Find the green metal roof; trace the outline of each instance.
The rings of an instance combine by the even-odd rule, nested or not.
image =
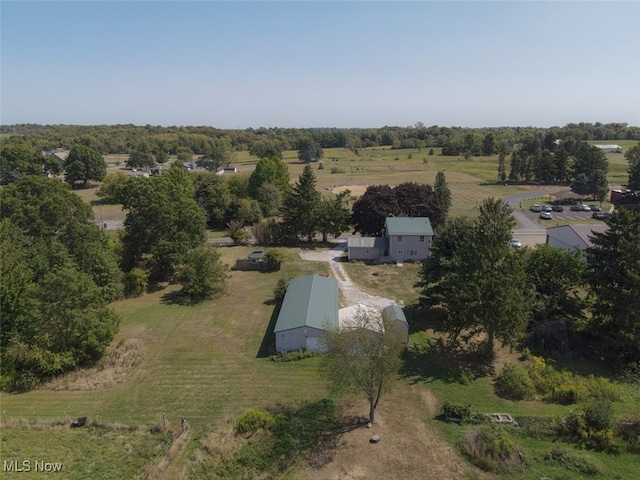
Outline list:
[[[382,316],[384,320],[393,320],[402,322],[406,324],[408,323],[405,315],[401,307],[395,304],[393,304],[386,307],[382,310]]]
[[[428,217],[386,217],[385,226],[387,235],[429,235],[433,236],[433,230],[430,221]]]
[[[316,275],[309,275],[291,280],[284,298],[275,327],[274,332],[278,332],[306,326],[318,329],[324,329],[328,326],[334,328],[338,327],[338,283],[335,279]]]
[[[388,242],[386,237],[348,237],[348,247],[354,248],[354,247],[377,248],[387,248]]]

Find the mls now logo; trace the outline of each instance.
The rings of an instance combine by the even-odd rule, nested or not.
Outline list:
[[[8,461],[6,459],[3,463],[3,471],[6,472],[32,472],[30,471],[52,473],[61,471],[63,466],[61,462],[46,462],[42,460],[37,460],[34,462],[27,460],[20,462],[17,460],[12,460]]]

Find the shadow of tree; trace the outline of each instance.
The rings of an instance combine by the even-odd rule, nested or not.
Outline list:
[[[171,291],[173,292],[168,292],[162,295],[161,299],[162,303],[169,305],[178,305],[187,306],[194,305],[203,301],[205,299],[195,299],[188,297],[184,295],[179,291]]]
[[[427,338],[425,342],[420,344],[414,343],[408,346],[403,355],[403,366],[400,373],[402,377],[409,379],[411,384],[424,383],[429,383],[435,380],[441,380],[447,383],[459,383],[464,384],[476,378],[488,376],[493,374],[493,361],[473,346],[465,349],[457,344],[447,342],[441,338],[435,339]]]
[[[278,436],[293,436],[294,440],[287,443],[292,450],[287,451],[287,455],[293,458],[300,456],[311,468],[321,468],[332,462],[339,447],[340,440],[344,434],[367,425],[367,420],[362,416],[345,416],[340,414],[333,401],[328,399],[321,399],[316,401],[294,406],[279,404],[269,411],[281,418],[286,418],[281,428],[273,432]]]

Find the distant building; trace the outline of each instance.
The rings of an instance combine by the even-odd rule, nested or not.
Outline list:
[[[594,145],[594,146],[602,151],[602,152],[607,153],[618,153],[622,152],[622,147],[616,144],[611,144],[607,145]]]

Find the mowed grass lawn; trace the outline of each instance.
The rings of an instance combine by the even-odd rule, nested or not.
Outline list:
[[[275,363],[266,358],[257,358],[276,307],[271,300],[276,281],[288,271],[296,275],[311,273],[329,273],[328,264],[296,260],[297,249],[289,252],[292,260],[286,263],[281,272],[268,273],[232,271],[227,295],[193,306],[184,306],[171,303],[169,294],[180,287],[168,286],[139,298],[117,302],[112,305],[123,318],[116,342],[121,338],[141,341],[145,357],[123,383],[104,390],[74,391],[55,391],[37,390],[22,394],[2,395],[2,417],[24,417],[28,419],[84,416],[106,423],[124,423],[152,425],[160,421],[164,412],[171,423],[185,416],[191,425],[203,428],[225,414],[236,414],[251,406],[265,406],[280,402],[293,402],[316,398],[325,392],[324,385],[318,378],[316,359],[292,363]],[[228,264],[250,252],[250,247],[221,247],[224,260]]]

